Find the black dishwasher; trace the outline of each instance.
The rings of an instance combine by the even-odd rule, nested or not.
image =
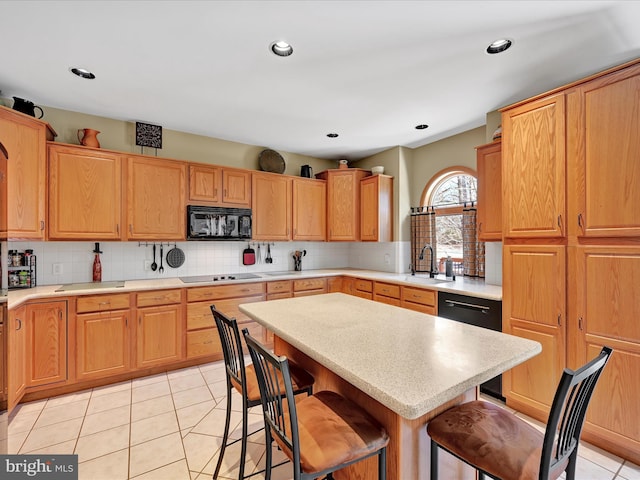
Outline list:
[[[445,292],[440,291],[438,294],[438,316],[449,319],[472,325],[486,328],[497,331],[502,331],[502,306],[501,301],[490,300]],[[481,392],[503,400],[501,374],[481,384],[480,387]]]

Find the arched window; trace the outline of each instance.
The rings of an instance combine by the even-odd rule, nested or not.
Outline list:
[[[437,271],[444,273],[444,262],[447,256],[451,256],[454,263],[454,270],[457,275],[465,273],[475,275],[479,274],[484,275],[484,265],[477,269],[477,252],[475,236],[475,207],[477,200],[477,181],[475,172],[467,167],[456,166],[438,172],[428,183],[423,192],[420,205],[434,214],[430,222],[429,232],[426,238],[417,242],[432,245],[434,252],[434,265]],[[431,268],[422,264],[417,259],[416,264],[422,268]],[[469,259],[474,263],[474,268],[464,268],[469,266]],[[470,241],[474,243],[473,248],[469,248]],[[422,252],[422,247],[418,244],[417,248]],[[473,235],[468,235],[471,228]]]

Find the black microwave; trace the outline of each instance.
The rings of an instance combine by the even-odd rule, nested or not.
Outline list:
[[[252,222],[251,213],[251,209],[229,208],[220,207],[198,206],[189,205],[187,208],[187,240],[244,240],[251,239],[252,232],[251,227]]]

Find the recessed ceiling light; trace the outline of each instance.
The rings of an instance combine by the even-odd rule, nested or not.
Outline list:
[[[71,68],[70,71],[74,74],[82,78],[89,79],[95,79],[96,77],[93,73],[86,69],[82,68]]]
[[[328,133],[326,136],[330,138],[337,138],[339,135],[336,133]]]
[[[489,54],[495,54],[503,52],[510,48],[512,44],[512,40],[506,39],[500,39],[493,42],[487,47],[486,52]]]
[[[415,129],[422,130],[423,130],[429,127],[428,125],[424,124],[420,124],[415,126]]]
[[[271,44],[270,48],[273,53],[278,56],[284,57],[289,56],[293,53],[293,49],[291,45],[286,42],[282,41],[276,41]]]

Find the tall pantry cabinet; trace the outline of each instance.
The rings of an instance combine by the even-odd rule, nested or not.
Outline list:
[[[521,336],[520,324],[532,317],[547,327],[553,310],[539,307],[544,303],[555,304],[558,315],[554,342],[542,328],[530,328],[544,338],[542,354],[505,375],[507,404],[545,421],[553,395],[544,379],[557,375],[554,360],[562,357],[560,347],[564,348],[564,366],[576,368],[597,355],[604,344],[615,350],[601,378],[588,411],[582,438],[640,464],[640,425],[637,419],[637,403],[640,396],[640,295],[640,81],[640,62],[636,61],[565,87],[545,96],[503,110],[503,151],[504,205],[520,201],[520,207],[505,207],[504,268],[504,330]],[[528,290],[529,310],[518,310],[519,299]],[[517,116],[528,107],[538,112],[527,119]],[[549,267],[548,255],[556,251],[557,265]],[[531,262],[522,262],[518,256],[527,251]],[[541,386],[528,391],[524,387],[529,382]],[[534,174],[548,175],[547,183]],[[543,172],[533,172],[536,161]],[[540,274],[545,281],[533,281]]]

